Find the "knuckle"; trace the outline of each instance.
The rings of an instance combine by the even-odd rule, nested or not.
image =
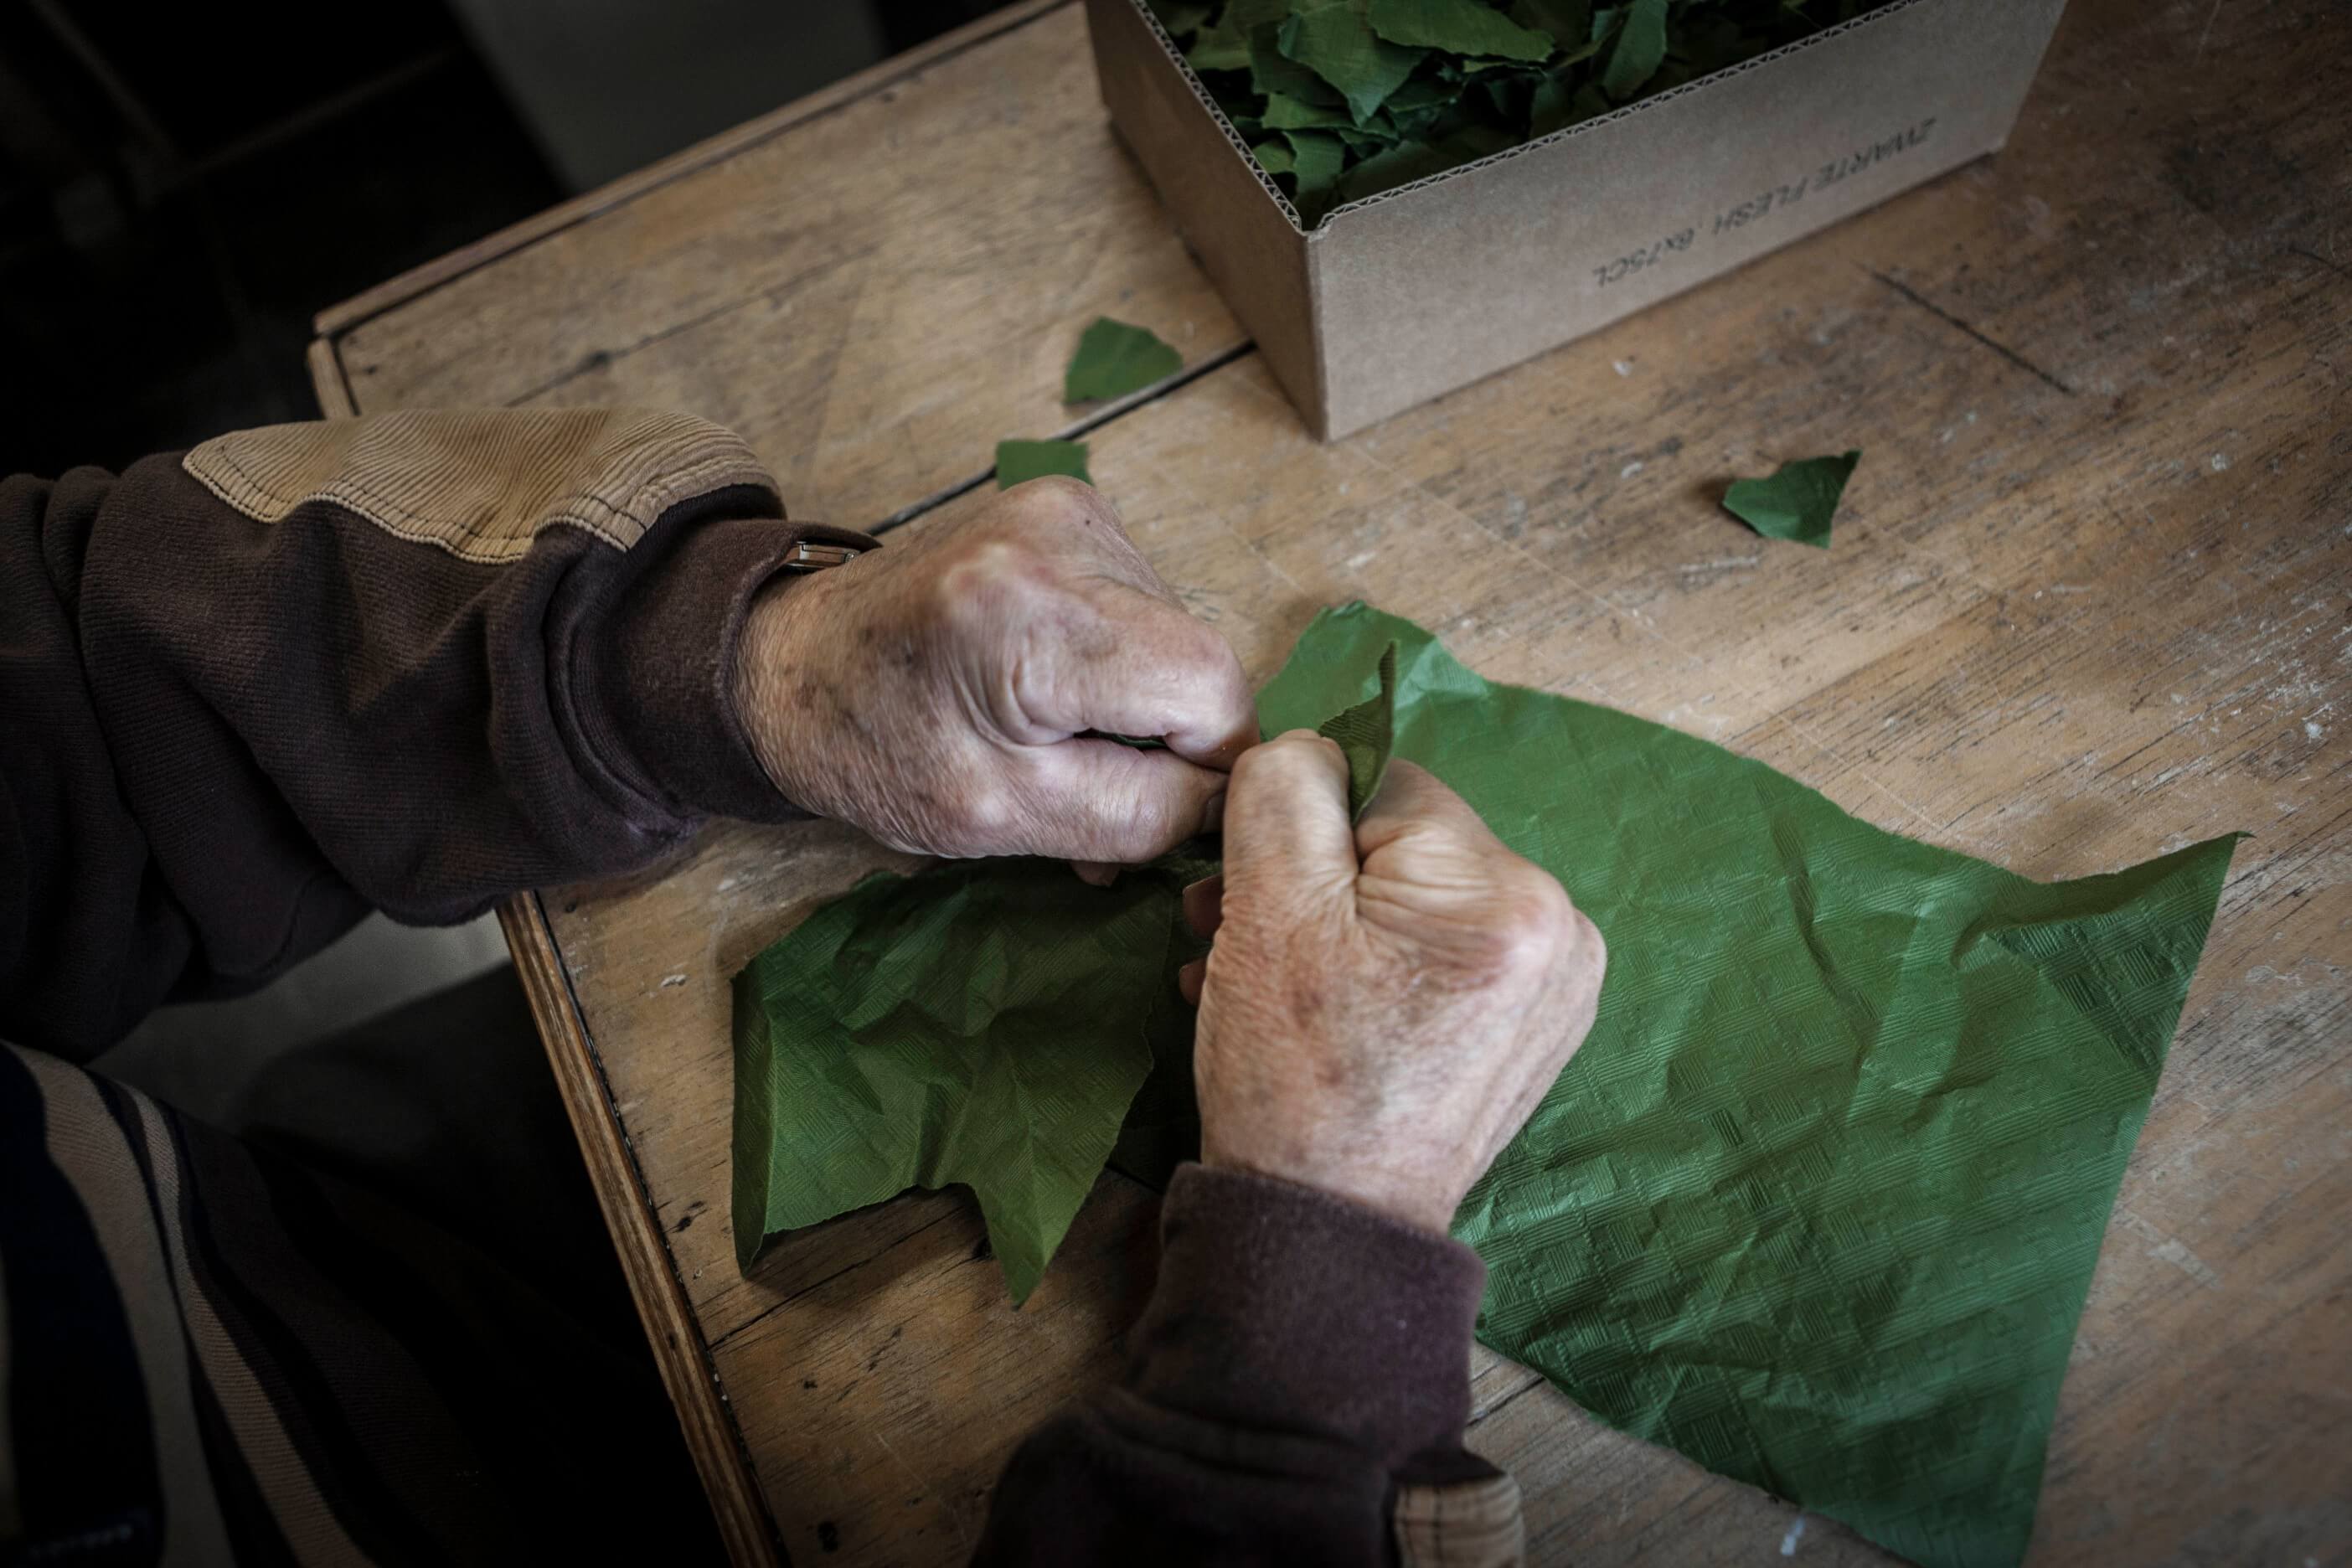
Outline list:
[[[1549,969],[1573,947],[1577,923],[1580,919],[1559,882],[1529,862],[1518,861],[1504,874],[1488,906],[1489,917],[1485,933],[1491,956],[1499,966],[1516,972]]]
[[[1033,550],[1019,542],[1000,538],[978,538],[961,542],[930,582],[934,612],[942,619],[995,621],[1039,583],[1041,563]]]

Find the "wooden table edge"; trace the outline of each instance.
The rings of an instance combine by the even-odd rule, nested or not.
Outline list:
[[[802,124],[1077,0],[1021,0],[814,92],[403,273],[317,313],[312,329],[330,340],[404,303],[583,220],[611,210],[671,182],[724,160]]]
[[[658,1368],[731,1561],[740,1565],[782,1564],[786,1560],[740,1434],[706,1349],[587,1029],[578,1009],[538,893],[522,893],[501,901],[497,913]]]

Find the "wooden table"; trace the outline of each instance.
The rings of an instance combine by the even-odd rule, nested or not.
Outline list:
[[[688,409],[739,427],[780,474],[795,515],[929,528],[982,502],[995,439],[1069,432],[1058,372],[1081,327],[1099,312],[1150,325],[1183,351],[1188,381],[1087,418],[1096,475],[1168,580],[1265,677],[1318,606],[1360,596],[1423,622],[1484,673],[1612,703],[1764,758],[1872,821],[2049,879],[2106,870],[2232,827],[2249,829],[2103,1255],[2060,1411],[2032,1556],[2036,1563],[2340,1563],[2352,1531],[2352,12],[2336,0],[2075,0],[2009,151],[1618,327],[1328,447],[1309,440],[1106,125],[1076,6],[1029,3],[325,313],[312,363],[328,410],[632,401]],[[945,1563],[972,1544],[997,1468],[1025,1426],[1108,1376],[1150,1274],[1151,1194],[1107,1175],[1030,1305],[1012,1310],[961,1194],[913,1195],[796,1236],[744,1279],[728,1243],[729,976],[749,955],[886,858],[846,831],[717,829],[662,876],[519,900],[503,918],[681,1419],[737,1557]],[[1623,1562],[1882,1561],[1860,1541],[1655,1448],[1601,1428],[1528,1372],[1479,1352],[1473,1442],[1522,1479],[1537,1561]],[[1713,505],[1727,477],[1847,446],[1868,453],[1829,553],[1758,541]]]

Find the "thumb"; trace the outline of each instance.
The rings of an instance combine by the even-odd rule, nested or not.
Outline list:
[[[1244,752],[1234,767],[1223,822],[1224,878],[1227,889],[1244,892],[1255,886],[1288,890],[1351,880],[1359,868],[1355,837],[1347,813],[1348,763],[1339,745],[1308,731],[1298,729]]]

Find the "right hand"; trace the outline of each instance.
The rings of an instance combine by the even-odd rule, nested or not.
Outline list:
[[[1201,1007],[1194,1056],[1204,1164],[1252,1171],[1328,1191],[1433,1231],[1446,1231],[1461,1200],[1536,1107],[1592,1026],[1605,967],[1604,941],[1549,874],[1506,847],[1462,799],[1423,768],[1392,763],[1381,793],[1352,828],[1347,815],[1348,766],[1337,745],[1301,730],[1243,753],[1232,778],[1223,822],[1224,872],[1186,891],[1187,917],[1214,946],[1182,979]]]

